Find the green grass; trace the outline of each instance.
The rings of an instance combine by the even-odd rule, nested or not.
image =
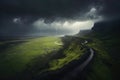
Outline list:
[[[112,60],[110,56],[106,50],[104,46],[103,42],[98,39],[94,38],[92,38],[93,41],[88,43],[87,45],[90,47],[94,48],[96,51],[96,55],[93,62],[91,66],[91,71],[88,73],[87,80],[112,80],[112,77],[111,74],[112,76],[110,68],[107,64],[111,64],[112,62]]]
[[[33,59],[39,56],[45,56],[53,51],[55,51],[59,50],[62,46],[60,46],[54,43],[56,41],[62,43],[61,39],[56,37],[42,37],[40,38],[30,39],[26,42],[21,43],[13,46],[8,46],[8,48],[4,51],[1,53],[0,54],[0,75],[3,76],[8,76],[6,75],[10,76],[23,71],[26,67],[26,65],[30,63]]]
[[[3,42],[4,43],[0,46],[4,46],[3,45],[9,46],[0,54],[0,78],[2,75],[4,79],[6,77],[10,78],[11,76],[15,77],[14,76],[18,75],[19,78],[20,76],[24,78],[26,75],[31,77],[31,76],[35,77],[36,75],[38,76],[44,72],[50,71],[57,70],[63,67],[72,61],[80,59],[80,57],[84,54],[85,50],[86,49],[81,49],[82,46],[80,44],[81,39],[75,38],[76,37],[71,37],[65,38],[65,40],[69,40],[68,39],[70,40],[66,42],[60,38],[56,37],[43,37],[39,38],[29,39],[25,40],[25,42],[20,42],[19,44],[19,40],[17,44],[12,41],[13,42],[9,41]],[[11,43],[8,45],[8,44],[6,45],[6,43]],[[67,45],[67,47],[64,46]],[[20,75],[22,74],[23,76]],[[62,44],[64,45],[61,45]]]
[[[92,67],[93,73],[92,70],[88,77],[88,80],[97,80],[95,79],[99,80],[97,79],[106,80],[116,80],[120,79],[120,56],[119,52],[120,48],[119,45],[120,47],[120,37],[117,36],[119,35],[115,34],[117,33],[113,31],[112,34],[103,33],[97,32],[92,32],[84,37],[85,38],[91,39],[94,41],[90,43],[89,46],[93,47],[97,52],[96,57],[93,63],[95,64],[92,65],[93,69]],[[96,76],[94,73],[98,74],[100,76]],[[95,68],[99,68],[98,69],[100,68],[100,71],[99,71]],[[94,74],[92,75],[90,77],[90,74]],[[104,79],[101,79],[102,78]]]
[[[82,56],[85,50],[83,49],[84,50],[80,50],[81,46],[80,44],[76,43],[76,41],[71,41],[71,42],[68,48],[64,50],[63,54],[66,55],[62,58],[61,58],[54,60],[50,62],[50,66],[49,70],[56,70],[61,68],[65,65],[74,60],[76,60],[80,58],[81,56],[81,54]]]
[[[75,40],[70,40],[69,38],[69,42],[64,42],[64,39],[63,42],[64,45],[63,48],[62,47],[59,51],[53,52],[52,53],[52,54],[45,55],[44,57],[39,57],[35,59],[32,61],[31,62],[29,65],[28,69],[27,70],[27,74],[33,74],[31,75],[35,77],[36,75],[40,76],[43,72],[50,72],[61,69],[62,68],[66,65],[70,63],[70,62],[75,60],[80,59],[80,58],[84,53],[85,49],[81,50],[81,46],[82,47],[79,42],[81,41],[79,38],[79,40],[75,38],[73,39]],[[62,43],[58,41],[57,41],[57,43]],[[64,37],[65,39],[66,41],[66,37]],[[67,47],[64,46],[68,45],[67,46]]]

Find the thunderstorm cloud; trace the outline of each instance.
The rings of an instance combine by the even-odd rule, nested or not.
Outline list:
[[[33,35],[51,35],[71,35],[76,34],[81,30],[87,29],[91,29],[92,26],[93,28],[94,23],[104,20],[108,20],[118,18],[120,17],[120,1],[118,0],[0,0],[0,36],[14,36]]]

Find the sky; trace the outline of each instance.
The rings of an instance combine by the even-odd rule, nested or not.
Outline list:
[[[22,36],[26,35],[31,36],[38,36],[57,35],[72,35],[76,34],[81,30],[87,29],[91,29],[94,25],[97,22],[105,20],[110,20],[115,19],[120,17],[120,0],[0,0],[0,36]]]

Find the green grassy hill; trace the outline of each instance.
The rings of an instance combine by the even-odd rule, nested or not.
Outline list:
[[[88,74],[88,80],[116,80],[120,79],[119,75],[120,71],[120,53],[119,55],[120,47],[120,36],[119,38],[120,30],[119,32],[120,28],[120,20],[114,20],[112,21],[108,21],[96,23],[93,28],[91,32],[84,37],[91,40],[91,41],[88,45],[88,46],[93,47],[96,51],[96,55],[95,59],[92,64],[91,66],[91,70]]]
[[[60,38],[54,37],[40,37],[42,38],[29,39],[24,42],[21,43],[19,40],[17,43],[15,41],[1,42],[0,46],[2,47],[3,46],[7,46],[7,48],[1,52],[0,53],[0,77],[6,77],[10,76],[8,77],[14,76],[14,75],[19,73],[23,71],[31,61],[35,59],[35,58],[39,56],[43,57],[49,54],[53,51],[57,51],[63,46],[60,46],[56,44],[55,45],[55,41],[56,41],[62,44],[62,42]],[[42,62],[39,63],[42,65]],[[44,58],[43,61],[45,60]]]
[[[23,80],[28,79],[32,79],[32,77],[41,76],[39,75],[43,73],[44,72],[50,71],[49,72],[55,71],[60,69],[72,61],[80,59],[80,58],[83,54],[85,50],[86,49],[81,49],[82,47],[80,44],[81,39],[79,38],[80,39],[73,37],[66,37],[62,38],[58,37],[39,37],[41,38],[26,39],[20,40],[2,41],[0,43],[0,79],[4,80],[4,79],[8,80],[11,79],[15,79],[19,80],[19,78]]]

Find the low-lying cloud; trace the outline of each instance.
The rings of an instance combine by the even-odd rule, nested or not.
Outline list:
[[[51,23],[45,23],[44,20],[38,20],[33,23],[34,28],[38,31],[33,33],[35,34],[31,34],[34,35],[41,35],[45,36],[58,35],[74,35],[78,33],[79,33],[80,30],[91,29],[93,27],[94,23],[95,22],[91,20],[81,21],[66,21],[62,22],[58,21],[55,21]]]

